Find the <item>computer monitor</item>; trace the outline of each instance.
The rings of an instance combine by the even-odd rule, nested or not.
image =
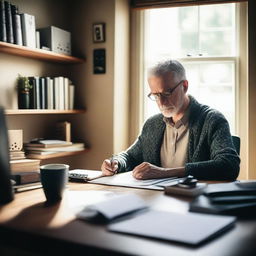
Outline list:
[[[9,151],[8,135],[6,122],[5,117],[4,110],[1,106],[0,109],[0,204],[5,204],[13,200],[13,191],[10,178],[10,174]]]

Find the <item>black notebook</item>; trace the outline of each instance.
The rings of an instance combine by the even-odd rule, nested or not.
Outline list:
[[[189,210],[193,212],[220,214],[234,215],[238,216],[247,215],[247,216],[252,215],[256,213],[256,182],[250,181],[242,182],[236,181],[236,182],[209,184],[205,191],[204,195],[200,196],[190,203]]]

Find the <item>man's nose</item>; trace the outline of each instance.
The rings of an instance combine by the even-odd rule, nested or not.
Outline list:
[[[168,103],[168,98],[161,95],[160,95],[159,99],[159,103],[162,105],[166,105],[164,104]]]

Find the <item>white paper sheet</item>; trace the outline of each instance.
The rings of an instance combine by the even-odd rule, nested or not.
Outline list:
[[[177,178],[175,177],[159,179],[158,179],[138,180],[132,176],[132,171],[129,172],[121,173],[112,176],[102,177],[101,177],[90,182],[90,183],[103,184],[120,186],[137,187],[148,187],[154,185],[154,186],[158,186],[160,187],[164,181],[164,185],[169,185],[169,184],[174,182]]]

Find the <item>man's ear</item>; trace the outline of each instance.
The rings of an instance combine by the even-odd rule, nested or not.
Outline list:
[[[184,80],[183,83],[183,88],[185,94],[188,90],[188,80]]]

